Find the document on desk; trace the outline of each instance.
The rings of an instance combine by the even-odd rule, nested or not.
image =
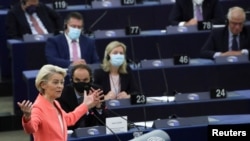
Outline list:
[[[156,103],[167,102],[165,103],[169,102],[173,102],[175,99],[175,97],[173,96],[160,96],[158,97],[147,97],[147,103]]]
[[[106,134],[112,134],[112,131],[114,132],[115,133],[120,133],[127,132],[128,130],[128,124],[126,120],[123,119],[127,119],[127,116],[122,116],[124,117],[114,117],[106,118]],[[113,130],[111,131],[109,130]]]

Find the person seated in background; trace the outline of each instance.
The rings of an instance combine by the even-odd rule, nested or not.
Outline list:
[[[22,125],[26,133],[33,135],[34,141],[66,141],[68,136],[67,131],[67,127],[75,124],[83,115],[88,113],[89,109],[93,108],[103,102],[103,95],[101,95],[102,91],[98,89],[90,91],[88,94],[85,91],[83,100],[71,113],[67,113],[62,109],[60,104],[56,99],[60,97],[62,93],[64,86],[64,78],[66,75],[66,70],[60,67],[48,64],[42,67],[39,71],[36,77],[35,83],[36,87],[39,92],[34,104],[29,100],[25,100],[17,103],[23,113],[22,120]]]
[[[224,24],[225,22],[225,17],[223,14],[222,6],[220,4],[218,0],[176,0],[176,1],[173,7],[169,16],[169,21],[171,25],[188,26],[193,25],[197,25],[198,21],[209,21],[213,23],[214,24]]]
[[[71,65],[78,64],[88,64],[99,63],[99,57],[96,51],[95,41],[83,35],[82,32],[84,26],[84,22],[83,18],[81,14],[77,12],[70,12],[66,17],[64,23],[64,33],[53,37],[48,39],[46,42],[45,49],[45,55],[48,63],[60,66],[60,67],[67,68]]]
[[[57,12],[43,4],[38,1],[40,0],[20,0],[20,3],[18,3],[11,8],[8,12],[6,18],[6,26],[7,38],[11,39],[15,38],[16,39],[20,39],[22,38],[24,34],[48,34],[50,33],[55,34],[59,34],[59,33],[62,29],[62,21],[61,17]]]
[[[73,66],[72,67],[71,71],[69,74],[71,84],[66,85],[63,90],[61,96],[58,100],[61,106],[67,113],[71,112],[82,102],[84,98],[83,95],[84,91],[88,92],[92,89],[90,88],[97,89],[101,88],[92,83],[92,72],[91,68],[86,65],[82,64],[78,64]],[[103,125],[104,122],[105,124],[106,113],[105,109],[105,105],[104,103],[100,103],[100,104],[90,110],[90,112],[81,117],[74,126],[68,128],[73,130],[80,127],[88,127],[92,126]],[[95,114],[101,121],[100,121],[92,114]]]
[[[229,56],[234,55],[232,56],[245,54],[247,55],[249,54],[250,44],[250,34],[249,27],[248,27],[244,25],[246,18],[246,14],[244,10],[240,7],[231,7],[233,8],[229,8],[227,15],[227,23],[225,27],[221,28],[214,28],[211,32],[207,40],[201,49],[201,56],[202,58],[206,58],[213,59],[218,56]]]
[[[132,94],[139,91],[138,87],[130,68],[127,66],[126,55],[126,46],[122,43],[118,41],[112,41],[107,45],[105,50],[104,55],[103,61],[101,65],[102,69],[96,69],[94,72],[94,83],[101,86],[105,95],[105,100],[116,99],[121,99],[130,98],[130,94]]]

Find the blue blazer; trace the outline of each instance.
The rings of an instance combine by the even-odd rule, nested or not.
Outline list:
[[[32,34],[31,29],[25,16],[25,12],[22,10],[20,2],[8,11],[6,18],[6,26],[7,34],[8,38],[22,38],[22,35],[27,34]],[[58,34],[62,29],[62,22],[61,17],[57,12],[52,9],[41,3],[39,3],[39,5],[37,8],[37,14],[40,19],[49,33]]]
[[[67,69],[72,62],[70,60],[69,47],[67,41],[67,40],[64,34],[59,34],[61,35],[58,35],[48,39],[46,42],[45,49],[45,55],[48,63],[51,64],[59,66]],[[81,57],[85,60],[87,64],[99,63],[99,58],[97,53],[95,44],[94,40],[87,37],[83,35],[82,34],[79,38],[79,41],[81,53]]]
[[[169,16],[169,21],[171,25],[177,25],[182,21],[188,21],[194,17],[193,10],[193,4],[192,0],[176,0],[176,1],[173,7]],[[219,0],[204,0],[204,1],[202,4],[202,8],[204,21],[210,21],[215,24],[224,24],[225,22],[225,15],[223,15],[222,7],[218,1]]]
[[[200,53],[202,58],[214,59],[213,56],[216,52],[224,52],[228,51],[228,46],[229,39],[228,26],[227,26],[223,28],[214,28],[211,32],[207,40],[201,49],[201,51]],[[249,52],[250,50],[250,31],[249,27],[244,27],[241,33],[240,34],[240,49],[247,49]]]

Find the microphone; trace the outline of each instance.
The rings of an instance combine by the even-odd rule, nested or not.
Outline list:
[[[115,136],[118,141],[122,141],[121,140],[115,132],[107,126],[106,125],[95,113],[91,110],[89,111],[91,115],[92,115],[102,124]]]
[[[162,72],[165,86],[166,90],[167,91],[163,92],[163,96],[168,96],[169,91],[168,84],[165,71],[164,72],[164,68],[162,68]],[[163,60],[160,52],[160,48],[159,43],[156,44],[157,50],[157,51],[159,58],[161,62],[162,64],[163,62]],[[167,100],[168,102],[168,99]]]
[[[142,132],[139,127],[132,122],[122,116],[114,111],[110,109],[106,108],[106,110],[107,110],[113,114],[114,115],[120,117],[124,120],[128,122],[128,124],[129,128],[134,127],[139,131],[139,135],[135,135],[138,136],[139,136],[143,133]]]
[[[88,35],[89,37],[92,33],[92,29],[99,21],[100,23],[101,18],[102,20],[103,18],[107,13],[107,9],[106,12],[105,10],[103,14],[102,12],[102,15],[97,18],[89,27],[88,29],[84,31],[84,34]]]
[[[142,66],[137,64],[136,67],[137,65],[136,70],[137,68],[136,72],[137,70],[138,80],[139,88],[141,95],[143,93],[141,81],[140,72],[139,71],[139,67],[137,66]],[[133,59],[135,60],[135,55],[133,41],[132,37],[130,37],[131,49]],[[144,121],[145,125],[144,126],[145,129],[147,129],[146,122],[147,121],[146,114],[147,116],[145,106],[143,106]],[[134,66],[135,68],[135,65]]]
[[[153,141],[155,140],[160,141],[171,141],[170,137],[165,131],[157,129],[158,130],[154,130],[143,135],[139,137],[129,140],[130,141],[150,141],[148,140]]]

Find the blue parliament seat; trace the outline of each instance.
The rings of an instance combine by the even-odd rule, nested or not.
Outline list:
[[[87,140],[87,141],[108,140],[129,140],[134,138],[135,131],[136,132],[143,132],[143,134],[159,129],[164,131],[168,134],[171,139],[171,140],[186,141],[188,137],[188,139],[194,141],[208,141],[211,131],[210,133],[210,128],[214,125],[220,125],[225,126],[230,125],[231,129],[238,125],[249,125],[249,119],[250,115],[248,114],[234,114],[222,115],[220,114],[216,115],[199,116],[183,117],[179,117],[172,119],[163,119],[153,120],[153,127],[139,128],[132,129],[125,133],[117,133],[116,135],[110,134],[105,134],[87,135],[88,130],[94,129],[98,130],[100,128],[98,127],[93,127],[83,128],[78,131],[80,131],[85,132],[86,136],[82,136],[78,137],[74,136],[74,131],[73,134],[69,134],[68,140],[71,141],[83,141]],[[173,124],[174,122],[179,123],[177,124]]]
[[[128,25],[138,25],[144,30],[161,29],[165,29],[167,25],[169,25],[167,18],[161,18],[164,12],[165,17],[169,17],[168,16],[174,3],[170,0],[162,0],[157,2],[159,3],[145,1],[139,4],[128,6],[122,6],[114,8],[92,8],[83,4],[90,2],[87,0],[83,1],[79,0],[75,0],[73,1],[68,1],[69,5],[66,9],[61,9],[57,10],[64,18],[67,13],[74,11],[78,11],[82,13],[85,19],[85,29],[88,29],[104,12],[108,12],[102,19],[89,30],[94,31],[98,30],[118,29],[123,28]],[[6,35],[0,36],[1,48],[0,52],[1,60],[2,75],[10,75],[11,70],[10,61],[11,61],[8,57],[9,52],[6,46]],[[236,5],[242,6],[243,8],[248,9],[249,1],[241,0],[236,1],[234,0],[221,0],[222,5],[225,12],[230,7]],[[1,21],[0,26],[5,24],[5,19],[8,9],[4,9],[0,11],[0,17]],[[0,5],[4,5],[4,6],[8,5],[13,1],[1,1]],[[0,33],[5,34],[5,27],[1,26]],[[50,0],[41,0],[40,1],[48,4],[52,4]],[[110,21],[114,21],[114,16],[116,24],[110,24]],[[148,16],[142,16],[142,14],[146,15]]]
[[[155,59],[160,57],[156,48],[156,44],[159,44],[162,58],[172,58],[173,54],[184,53],[188,54],[190,57],[195,58],[198,56],[199,49],[208,36],[209,31],[191,33],[193,32],[187,33],[189,35],[184,35],[179,33],[168,35],[160,30],[152,32],[146,29],[165,29],[168,24],[166,20],[160,16],[163,13],[169,14],[172,5],[171,3],[157,4],[140,4],[133,6],[124,6],[113,8],[98,8],[98,9],[86,7],[83,5],[71,5],[66,9],[57,10],[58,12],[65,16],[69,12],[77,10],[84,15],[86,28],[87,27],[91,26],[98,17],[106,11],[109,11],[102,20],[94,26],[92,30],[95,31],[99,29],[119,29],[123,28],[129,24],[134,25],[139,25],[143,30],[142,35],[136,36],[107,37],[105,36],[95,39],[98,48],[97,50],[100,57],[102,58],[105,47],[111,40],[118,39],[123,42],[128,46],[128,57],[136,61],[144,59]],[[5,27],[1,26],[1,40],[4,44],[1,47],[1,72],[13,73],[13,84],[14,96],[18,95],[18,92],[22,91],[25,96],[20,96],[21,99],[26,98],[26,91],[22,78],[22,71],[27,70],[37,69],[46,63],[44,56],[41,52],[43,52],[44,42],[33,42],[29,43],[20,41],[21,42],[17,42],[8,41],[6,46]],[[8,10],[0,10],[0,17],[2,25],[4,25],[5,17]],[[186,45],[195,38],[199,42],[189,47],[184,46]],[[114,17],[116,17],[116,24],[110,24]],[[10,68],[10,64],[12,64],[12,71],[5,68]],[[145,20],[145,16],[141,16],[141,13],[147,15]],[[23,57],[25,53],[29,57]],[[236,2],[241,4],[241,0]],[[15,99],[13,103],[17,103]],[[231,1],[227,1],[229,4]],[[9,63],[11,59],[11,63]]]
[[[220,104],[220,101],[212,100],[208,97],[208,93],[204,93],[205,98],[201,98],[198,102],[196,101],[191,101],[186,98],[187,94],[198,92],[200,93],[208,91],[212,88],[222,87],[229,91],[238,90],[243,90],[249,88],[249,75],[248,71],[250,66],[250,63],[237,63],[235,64],[212,64],[190,65],[192,64],[181,66],[155,67],[151,69],[147,68],[143,69],[144,68],[133,69],[133,73],[135,76],[140,75],[140,80],[137,78],[140,82],[143,94],[148,97],[153,96],[166,96],[165,92],[167,91],[167,96],[173,96],[172,92],[176,90],[182,93],[181,96],[176,96],[176,102],[172,103],[167,103],[168,107],[163,111],[169,111],[169,113],[165,112],[165,116],[159,117],[161,115],[160,111],[155,114],[150,114],[151,118],[154,115],[153,119],[159,118],[163,118],[171,114],[176,113],[177,115],[186,116],[195,114],[196,112],[185,111],[179,110],[181,111],[176,110],[173,105],[176,103],[180,103],[180,109],[182,109],[183,104],[187,107],[196,109],[196,111],[200,111],[200,114],[212,114],[207,110],[202,109],[204,102],[215,109],[214,103]],[[33,101],[38,93],[34,85],[36,75],[39,70],[30,70],[28,71],[23,71],[23,75],[28,93],[28,97],[27,98]],[[137,108],[145,107],[145,105],[134,106],[131,110],[130,107],[129,101],[125,101],[120,103],[123,107],[128,109],[132,115],[138,115],[138,111],[143,116],[143,110],[138,110]],[[224,101],[226,105],[230,105],[230,101],[238,102],[234,99],[240,98],[244,98],[247,92],[244,93],[239,95],[234,93],[229,93],[228,100]],[[224,113],[230,113],[231,109],[230,108],[217,111],[209,111],[217,114]],[[166,74],[167,84],[164,80],[162,71],[165,71]],[[152,110],[163,103],[158,103],[159,105],[155,104],[151,105]],[[244,108],[239,107],[238,112],[244,112]],[[200,103],[202,105],[197,108],[196,103]],[[118,110],[119,110],[119,107],[111,107]],[[219,110],[222,106],[218,106],[217,104]],[[189,104],[185,105],[188,100]],[[135,116],[134,120],[138,120]],[[231,104],[232,106],[237,104]],[[171,62],[171,59],[168,60]],[[178,78],[175,76],[179,76]],[[16,97],[18,98],[18,94]],[[243,97],[240,95],[244,95]]]

